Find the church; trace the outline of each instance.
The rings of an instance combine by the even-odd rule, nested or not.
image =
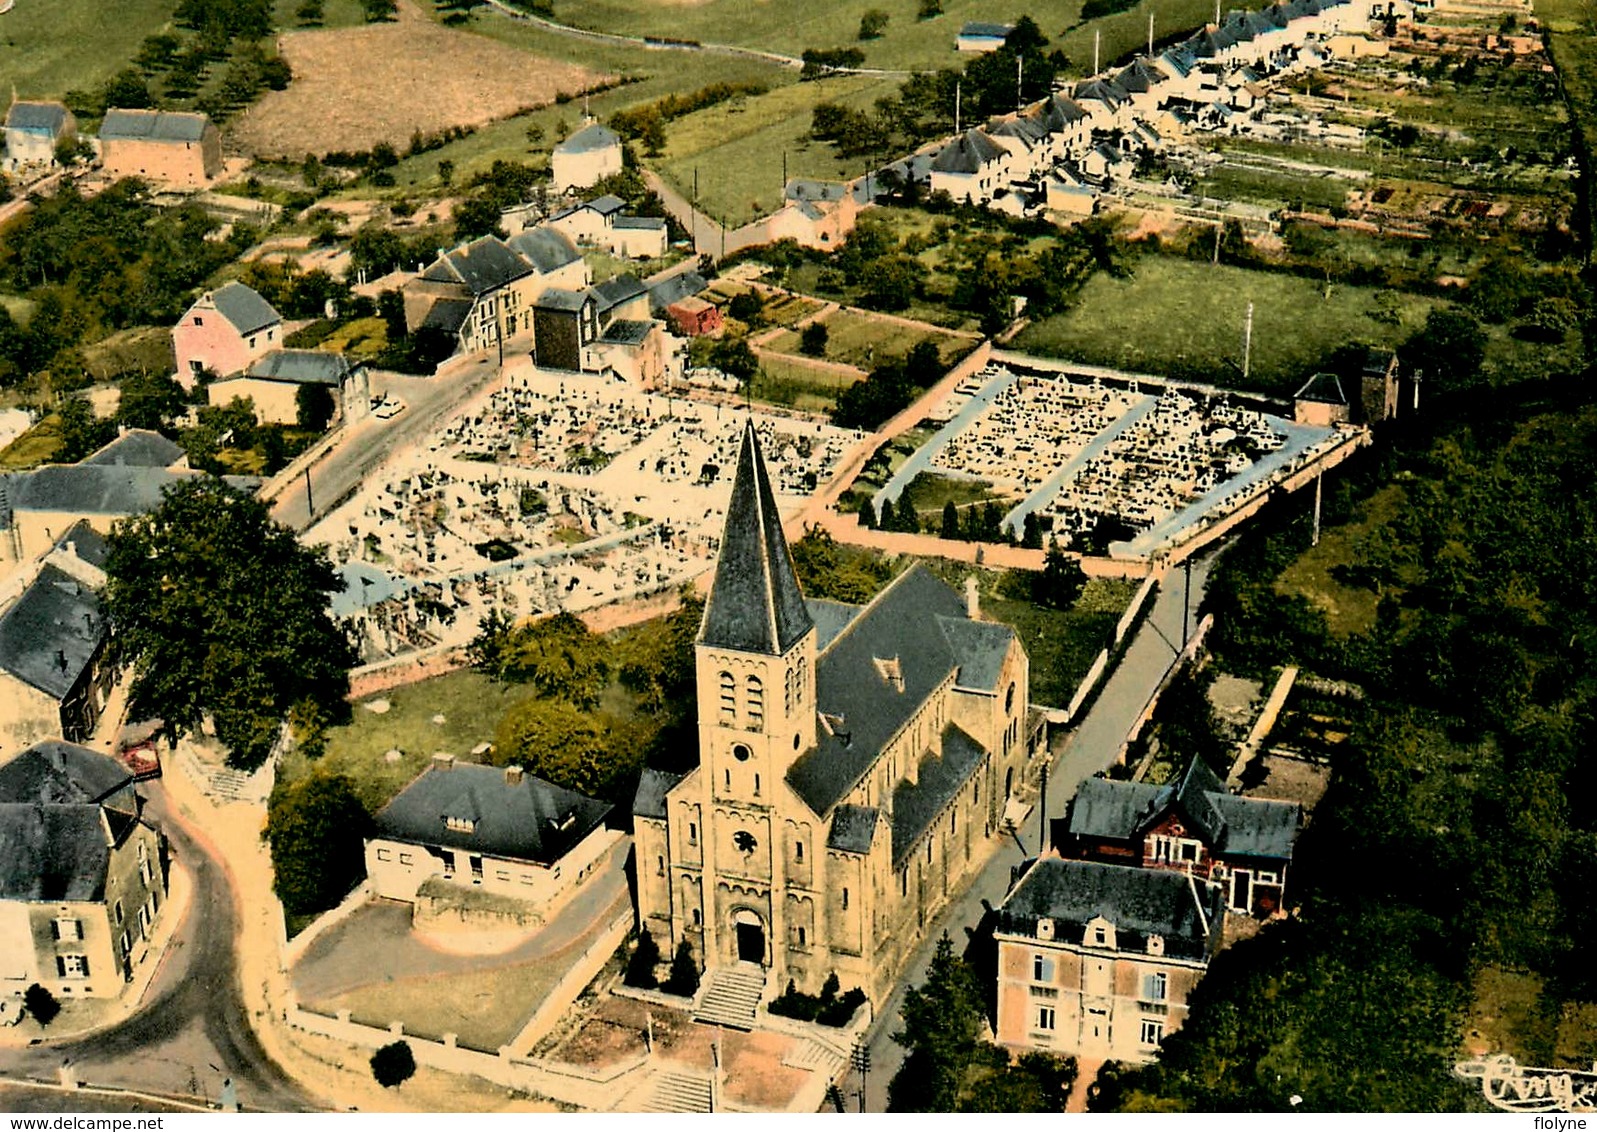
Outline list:
[[[700,966],[709,970],[738,966],[780,989],[790,980],[813,994],[834,971],[844,988],[859,986],[879,1005],[931,920],[982,857],[982,841],[1002,829],[1006,801],[1041,765],[1040,732],[1028,727],[1028,658],[1011,627],[979,619],[973,581],[964,597],[917,564],[864,606],[806,599],[800,590],[752,421],[744,433],[716,569],[696,646],[699,765],[684,775],[646,769],[634,803],[638,917],[668,955],[685,938]]]

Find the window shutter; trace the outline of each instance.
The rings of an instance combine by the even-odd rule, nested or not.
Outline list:
[[[61,939],[60,926],[59,921],[52,919],[51,923],[52,939],[58,941]]]
[[[60,977],[65,977],[67,973],[66,968],[65,958],[59,955],[55,957],[58,975]]]

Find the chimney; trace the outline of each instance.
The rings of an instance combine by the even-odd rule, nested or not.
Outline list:
[[[64,650],[57,649],[57,662],[61,672],[64,674],[68,671],[68,662]]]
[[[966,615],[969,619],[976,620],[980,618],[979,586],[976,576],[972,574],[966,578],[965,587]]]
[[[455,760],[453,755],[442,751],[433,753],[432,760],[433,769],[440,771],[448,771],[452,769]]]
[[[523,777],[523,769],[518,765],[512,764],[504,768],[504,777],[506,785],[510,787],[514,787],[521,784]]]

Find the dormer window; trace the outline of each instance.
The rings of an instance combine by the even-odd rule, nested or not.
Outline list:
[[[901,664],[897,656],[890,658],[874,658],[874,662],[878,672],[885,683],[896,691],[902,693],[905,687]]]
[[[1147,953],[1151,956],[1163,956],[1165,941],[1161,935],[1154,934],[1149,936],[1147,940]]]
[[[1085,945],[1093,948],[1113,950],[1117,948],[1115,925],[1100,915],[1087,923],[1083,937]]]
[[[451,816],[446,816],[444,820],[447,829],[454,832],[474,833],[476,822],[471,818]]]

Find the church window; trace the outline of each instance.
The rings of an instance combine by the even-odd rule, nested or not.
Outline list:
[[[720,696],[720,718],[722,723],[734,723],[736,718],[736,690],[735,679],[731,673],[723,671],[719,674]]]
[[[698,837],[696,823],[690,822],[688,825],[688,845],[697,845]]]
[[[1016,693],[1016,685],[1012,682],[1006,694],[1005,711],[1006,714],[1012,715]]]
[[[665,875],[665,863],[663,855],[657,857],[657,875]]]
[[[763,701],[763,684],[759,677],[750,675],[747,679],[746,686],[749,723],[755,730],[763,727],[764,720]]]
[[[726,769],[724,772],[724,788],[728,791],[730,791],[732,786],[731,779],[730,769]]]
[[[692,909],[692,921],[694,926],[697,927],[701,926],[702,922],[702,918],[700,910],[697,908]]]
[[[746,855],[752,854],[757,847],[757,840],[752,834],[745,830],[737,830],[733,836],[734,846],[742,853]]]
[[[757,772],[754,776],[753,791],[754,796],[759,796],[761,791],[761,785],[760,776]]]
[[[750,747],[740,743],[733,746],[732,751],[735,759],[740,762],[745,762],[751,757],[752,752]]]
[[[791,716],[793,712],[793,707],[796,673],[794,669],[790,669],[785,673],[784,690],[784,716]]]
[[[901,896],[907,896],[907,891],[908,871],[906,867],[900,874],[901,884]]]
[[[797,946],[803,948],[807,946],[807,932],[805,927],[799,926],[797,929]]]
[[[804,859],[804,848],[802,840],[795,842],[795,860],[801,863]]]
[[[843,887],[841,895],[841,906],[845,911],[849,908],[850,899],[849,888]]]

